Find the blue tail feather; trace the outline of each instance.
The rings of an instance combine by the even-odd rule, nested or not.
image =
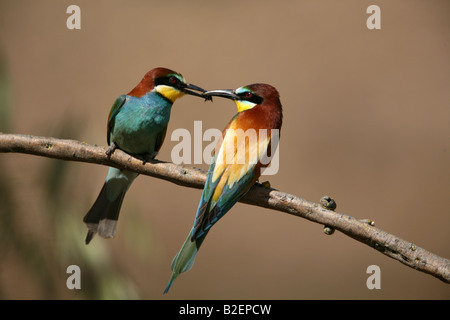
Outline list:
[[[207,234],[207,232],[205,233],[195,241],[191,241],[191,238],[194,232],[194,229],[192,229],[185,241],[182,247],[173,260],[171,265],[172,273],[168,284],[165,290],[164,289],[164,294],[167,294],[173,283],[180,273],[183,273],[190,270],[193,266],[199,249],[203,241]]]

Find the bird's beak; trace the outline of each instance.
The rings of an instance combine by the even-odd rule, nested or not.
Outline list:
[[[181,91],[187,94],[199,97],[201,97],[207,100],[212,100],[212,98],[208,96],[205,95],[206,91],[206,90],[195,85],[187,83],[181,89]],[[196,91],[191,91],[191,90],[195,90]],[[194,92],[197,91],[199,92]]]
[[[205,92],[204,95],[208,97],[216,96],[226,98],[233,100],[239,100],[239,96],[235,94],[234,90],[228,89],[224,89],[222,90],[216,90]]]

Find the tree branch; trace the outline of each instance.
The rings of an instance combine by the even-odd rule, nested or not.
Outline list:
[[[431,275],[445,282],[450,284],[450,260],[441,257],[396,236],[350,216],[323,208],[321,205],[274,189],[255,184],[241,202],[287,213],[336,229],[348,236],[377,250],[389,257],[417,270]],[[106,153],[107,147],[94,146],[78,141],[26,135],[0,133],[0,152],[4,153],[15,152],[35,155],[63,160],[94,163],[137,172],[141,174],[169,181],[181,186],[202,189],[206,180],[206,172],[199,169],[156,160],[143,164],[143,161],[127,154],[120,150],[116,150],[109,158]]]

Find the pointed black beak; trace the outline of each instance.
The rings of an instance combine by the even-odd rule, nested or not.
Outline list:
[[[187,94],[203,98],[206,100],[211,100],[212,102],[212,98],[209,96],[205,96],[206,90],[195,85],[186,83],[182,86],[181,91],[182,91]],[[190,91],[192,90],[196,90],[194,91]],[[199,92],[195,92],[195,91],[198,91]]]
[[[234,90],[228,89],[224,89],[222,90],[216,90],[205,92],[204,95],[208,97],[216,96],[225,98],[233,100],[239,100],[239,96],[235,94]]]

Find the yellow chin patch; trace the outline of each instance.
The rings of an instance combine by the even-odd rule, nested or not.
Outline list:
[[[238,110],[238,112],[240,112],[253,108],[256,104],[245,100],[241,101],[236,100],[235,102],[237,106]]]
[[[175,102],[176,99],[180,98],[185,95],[185,93],[173,87],[164,85],[158,85],[155,89],[155,90],[166,98],[173,102]]]

